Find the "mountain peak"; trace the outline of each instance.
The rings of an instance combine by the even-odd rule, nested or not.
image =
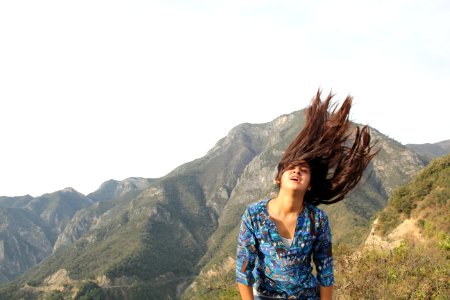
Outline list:
[[[71,187],[67,187],[62,190],[61,191],[61,192],[70,193],[80,193],[73,188]]]

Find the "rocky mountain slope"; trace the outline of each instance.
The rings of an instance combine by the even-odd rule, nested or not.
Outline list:
[[[103,220],[95,219],[106,211],[116,206],[114,199],[133,198],[136,192],[146,188],[153,179],[130,178],[121,182],[112,180],[106,182],[95,192],[86,196],[70,188],[36,197],[32,197],[28,195],[20,197],[0,197],[0,284],[8,282],[14,279],[49,256],[60,247],[71,243],[77,240],[86,232],[90,230],[92,226],[101,224]],[[89,218],[92,214],[95,217]]]
[[[82,208],[92,204],[92,200],[70,188],[60,191],[47,194],[34,198],[30,196],[16,197],[0,197],[0,282],[5,283],[15,278],[47,257],[52,253],[54,243],[59,235],[70,221],[75,213]]]
[[[0,295],[16,298],[27,297],[31,299],[52,295],[69,298],[75,294],[99,293],[111,299],[174,299],[180,297],[188,285],[192,284],[186,295],[200,296],[202,289],[198,273],[211,274],[218,265],[227,265],[234,255],[237,227],[246,204],[272,194],[276,166],[283,151],[303,125],[303,111],[298,111],[264,124],[242,124],[234,128],[203,157],[179,167],[164,177],[156,179],[138,179],[125,182],[107,181],[99,190],[85,197],[81,195],[78,208],[56,218],[47,217],[48,206],[34,205],[36,222],[55,226],[55,220],[65,220],[48,231],[43,230],[42,236],[48,235],[43,254],[36,262],[49,255],[45,260],[14,282],[0,290]],[[386,205],[389,193],[398,186],[405,183],[425,164],[414,152],[373,129],[373,134],[379,141],[380,153],[371,166],[360,184],[346,200],[336,205],[324,208],[330,216],[335,241],[354,245],[359,243],[368,235],[370,219]],[[4,209],[23,209],[34,200],[25,197],[18,199],[2,198],[1,203],[9,203]],[[64,274],[64,284],[55,285],[64,289],[52,288],[49,282],[55,283],[56,274]],[[5,250],[10,243],[3,242]]]

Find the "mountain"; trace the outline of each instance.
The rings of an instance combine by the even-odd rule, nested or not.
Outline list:
[[[87,195],[88,198],[93,200],[95,204],[79,210],[76,213],[58,237],[54,245],[54,251],[71,244],[82,237],[93,229],[100,228],[109,223],[110,219],[121,213],[125,209],[127,204],[139,194],[143,190],[147,188],[154,179],[141,178],[137,177],[131,177],[121,181],[113,180],[109,180],[103,183],[98,190]]]
[[[1,222],[0,233],[0,283],[6,283],[13,279],[51,254],[52,248],[51,236],[49,228],[34,214],[30,211],[16,208],[2,208],[0,210],[0,218]]]
[[[21,197],[0,197],[0,282],[4,283],[14,279],[25,271],[34,266],[52,253],[53,246],[58,236],[69,222],[77,211],[84,207],[91,205],[92,201],[83,195],[71,188],[67,188],[57,192],[47,194],[34,198],[28,195]]]
[[[100,215],[113,207],[117,210],[120,206],[113,202],[135,197],[137,192],[146,188],[153,179],[135,178],[129,178],[122,181],[110,180],[102,184],[98,190],[86,196],[70,188],[36,197],[32,197],[28,195],[20,197],[0,197],[0,284],[7,283],[37,264],[61,247],[72,243],[77,240],[94,226],[100,226],[106,217],[104,214],[103,219],[97,219]]]
[[[202,281],[209,273],[214,280],[214,273],[219,267],[232,265],[236,244],[237,229],[244,209],[248,204],[268,196],[275,191],[273,181],[280,155],[304,124],[303,111],[298,111],[264,124],[242,124],[234,128],[203,157],[180,166],[164,177],[150,180],[138,180],[142,184],[123,192],[124,182],[107,181],[99,190],[85,197],[92,202],[77,210],[59,233],[53,245],[52,254],[17,280],[1,289],[0,296],[8,298],[67,297],[74,295],[79,298],[94,294],[113,299],[176,299],[191,285],[184,296],[188,298],[214,297],[220,290],[202,296],[205,287]],[[389,194],[398,186],[404,184],[424,166],[424,162],[412,151],[372,129],[381,151],[369,168],[358,187],[343,201],[338,204],[324,208],[330,216],[334,238],[337,242],[355,245],[363,241],[369,231],[370,220],[386,205]],[[235,270],[220,274],[227,276]]]
[[[139,177],[131,177],[122,181],[112,180],[112,179],[105,182],[101,185],[99,189],[94,192],[87,195],[87,197],[95,201],[106,201],[118,198],[130,192],[140,191],[146,189],[154,179],[141,178]]]
[[[421,155],[426,159],[430,161],[435,158],[446,155],[450,152],[450,140],[446,140],[437,143],[429,144],[431,143],[421,144],[406,144],[406,148],[407,147],[412,150]]]

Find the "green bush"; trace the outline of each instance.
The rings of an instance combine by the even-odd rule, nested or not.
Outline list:
[[[391,231],[403,221],[403,219],[401,215],[391,207],[388,207],[388,208],[382,211],[378,214],[378,224],[376,229],[377,233],[383,236],[390,232]]]
[[[64,300],[64,294],[58,291],[52,291],[49,295],[45,297],[45,300]]]
[[[74,298],[74,300],[104,300],[105,298],[105,294],[103,290],[103,289],[93,282],[89,282],[82,284],[79,288],[79,290]]]
[[[413,196],[411,195],[410,190],[408,186],[404,186],[394,191],[391,197],[391,205],[395,208],[398,213],[403,213],[407,215],[409,217],[412,209],[415,208],[415,203],[411,200],[413,200]]]
[[[450,251],[450,237],[449,235],[445,235],[441,237],[439,242],[438,243],[439,247],[443,250],[448,251]]]

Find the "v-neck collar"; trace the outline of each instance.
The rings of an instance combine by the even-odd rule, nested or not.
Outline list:
[[[263,202],[263,211],[266,217],[267,222],[266,223],[271,230],[271,235],[276,248],[283,248],[287,252],[289,250],[283,242],[280,235],[277,227],[274,221],[272,220],[267,208],[268,202],[272,200],[272,198],[266,198]],[[296,226],[292,240],[290,249],[294,248],[297,240],[305,221],[305,217],[307,217],[309,213],[308,204],[304,203],[302,211],[300,211],[297,217]]]

